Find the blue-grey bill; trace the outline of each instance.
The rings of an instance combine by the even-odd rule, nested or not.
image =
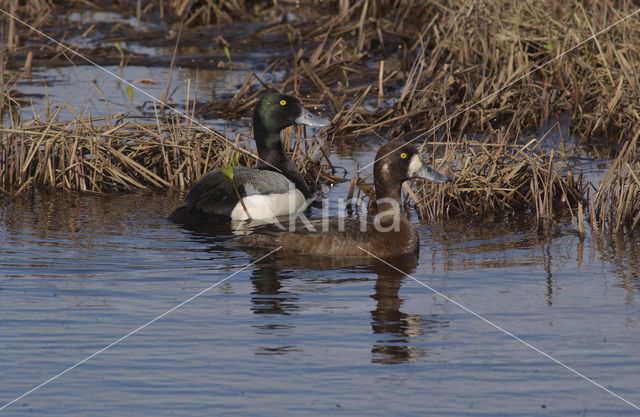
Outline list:
[[[312,113],[303,107],[300,116],[296,120],[297,123],[306,125],[314,127],[327,127],[332,124],[330,121],[324,118],[318,116]]]
[[[451,178],[434,170],[430,166],[423,164],[422,168],[417,172],[417,177],[436,183],[443,183],[450,182]]]

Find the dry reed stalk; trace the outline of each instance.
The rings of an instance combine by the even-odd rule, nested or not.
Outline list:
[[[167,14],[168,16],[175,15],[185,19],[185,26],[219,24],[232,22],[240,17],[246,16],[248,11],[243,0],[227,0],[198,2],[192,5],[193,2],[186,2],[178,0],[171,0],[164,3],[163,14]]]
[[[453,178],[453,183],[442,185],[426,184],[418,187],[416,192],[419,202],[417,209],[421,219],[432,220],[439,217],[463,214],[478,216],[491,216],[524,212],[528,213],[533,221],[545,223],[552,220],[560,213],[573,213],[573,209],[579,203],[585,201],[585,185],[575,179],[571,174],[561,175],[558,168],[565,158],[553,152],[546,153],[539,147],[539,143],[534,140],[523,146],[507,142],[503,139],[493,143],[471,141],[463,142],[447,142],[445,150],[438,162],[437,169],[446,173]],[[449,170],[443,170],[441,166],[446,166]],[[436,141],[429,145],[438,146]]]
[[[76,119],[69,122],[55,122],[62,105],[47,122],[33,120],[21,126],[0,128],[0,189],[11,194],[19,193],[31,187],[97,193],[143,189],[187,188],[209,170],[231,162],[252,166],[256,164],[256,151],[246,151],[241,145],[239,134],[231,142],[218,133],[204,133],[193,129],[189,123],[183,124],[174,116],[162,121],[158,116],[149,122],[121,117],[108,121],[104,118],[94,119]],[[303,131],[298,131],[292,157],[308,180],[315,184],[319,178],[332,178],[330,163],[322,163],[327,154],[318,150],[325,145],[320,138],[305,138]]]
[[[593,200],[591,211],[593,220],[591,225],[600,230],[608,230],[618,233],[625,230],[630,231],[640,230],[640,152],[638,148],[638,139],[640,135],[640,127],[630,140],[626,142],[618,156],[611,165],[600,184]]]
[[[165,4],[167,18],[188,14],[189,23],[196,25],[254,20],[277,22],[245,38],[264,44],[263,35],[280,35],[270,44],[291,54],[274,60],[272,68],[289,70],[278,90],[293,90],[314,103],[329,102],[331,113],[338,113],[348,109],[360,126],[358,134],[376,129],[389,136],[409,131],[420,135],[447,117],[475,105],[453,120],[449,128],[455,132],[496,130],[516,116],[519,129],[536,129],[548,119],[567,113],[572,115],[572,130],[582,134],[585,143],[601,136],[620,142],[640,120],[640,41],[640,26],[632,18],[548,65],[521,79],[526,74],[635,10],[632,2],[592,3],[585,6],[548,0],[523,4],[504,1],[490,3],[471,0],[462,3],[445,0],[432,2],[379,0],[327,1],[319,13],[316,1],[247,3],[240,0],[196,2],[189,12],[184,2],[172,1]],[[248,112],[258,92],[250,87],[225,104],[223,99],[215,107],[232,117]],[[333,125],[335,135],[354,135],[352,119]],[[195,42],[204,28],[187,28],[184,38]],[[390,91],[383,96],[393,106],[377,106],[384,85]],[[27,49],[16,54],[12,65],[22,65]],[[380,83],[381,70],[375,66],[382,60],[387,73]],[[352,98],[364,95],[359,106],[351,106]],[[99,61],[102,52],[99,48],[90,55]],[[38,51],[39,59],[47,59],[46,49]],[[294,22],[286,20],[287,13],[297,16]],[[22,37],[35,38],[19,27]],[[506,86],[510,86],[498,94],[492,93]],[[286,37],[292,33],[292,44]]]
[[[537,129],[544,123],[563,114],[572,114],[572,131],[583,134],[584,142],[603,136],[619,141],[640,122],[640,82],[636,74],[640,73],[640,26],[629,20],[540,69],[536,69],[605,27],[636,10],[631,3],[591,4],[576,12],[575,8],[549,0],[524,4],[501,2],[489,4],[477,1],[398,2],[361,0],[352,2],[328,2],[326,8],[335,12],[294,23],[277,24],[269,28],[269,34],[282,33],[282,47],[289,31],[305,52],[295,54],[303,71],[294,71],[288,58],[279,59],[277,67],[290,71],[277,89],[284,90],[293,89],[313,102],[328,101],[332,112],[339,113],[348,109],[351,117],[334,123],[333,132],[338,136],[353,135],[354,120],[358,121],[357,135],[377,129],[389,136],[408,131],[418,134],[425,132],[448,116],[463,111],[449,126],[454,132],[495,130],[515,118],[518,129]],[[396,102],[390,107],[378,106],[383,85],[395,89],[395,94],[384,94]],[[383,60],[389,75],[380,83],[381,70],[374,65]],[[353,97],[359,97],[366,93],[357,106],[352,105]],[[287,10],[292,6],[286,3],[281,6]],[[509,86],[498,94],[493,92]],[[234,96],[236,106],[241,100]]]

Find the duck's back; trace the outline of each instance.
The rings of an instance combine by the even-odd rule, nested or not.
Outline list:
[[[414,228],[406,218],[401,217],[397,230],[381,231],[371,222],[362,223],[361,220],[346,218],[317,219],[310,222],[312,230],[301,222],[297,222],[293,231],[289,224],[284,224],[282,230],[274,225],[259,227],[251,234],[240,239],[239,243],[246,246],[273,249],[280,247],[282,251],[305,255],[335,257],[368,257],[375,256],[383,258],[388,258],[416,252],[418,245],[418,239]]]
[[[230,219],[243,220],[248,218],[247,214],[239,200],[237,194],[241,196],[245,207],[252,219],[260,219],[274,217],[304,208],[305,198],[285,176],[277,172],[249,167],[233,167],[233,181],[219,169],[213,170],[201,178],[190,190],[183,204],[174,209],[170,216],[171,220],[187,223],[191,221],[198,222],[208,221],[213,222]]]

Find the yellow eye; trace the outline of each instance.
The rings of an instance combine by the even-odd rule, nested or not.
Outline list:
[[[403,152],[403,153],[400,154],[400,156],[402,159],[406,159],[407,158],[407,154]]]
[[[285,106],[287,103],[287,101],[283,99],[281,101],[280,99],[280,104],[281,106]]]

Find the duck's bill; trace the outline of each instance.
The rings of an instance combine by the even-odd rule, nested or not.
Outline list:
[[[332,124],[330,121],[324,118],[317,116],[306,109],[302,106],[302,111],[300,116],[296,119],[296,123],[307,125],[313,127],[327,127]]]
[[[434,170],[430,166],[423,164],[421,168],[417,173],[416,177],[430,181],[436,183],[443,183],[450,182],[451,178]]]

